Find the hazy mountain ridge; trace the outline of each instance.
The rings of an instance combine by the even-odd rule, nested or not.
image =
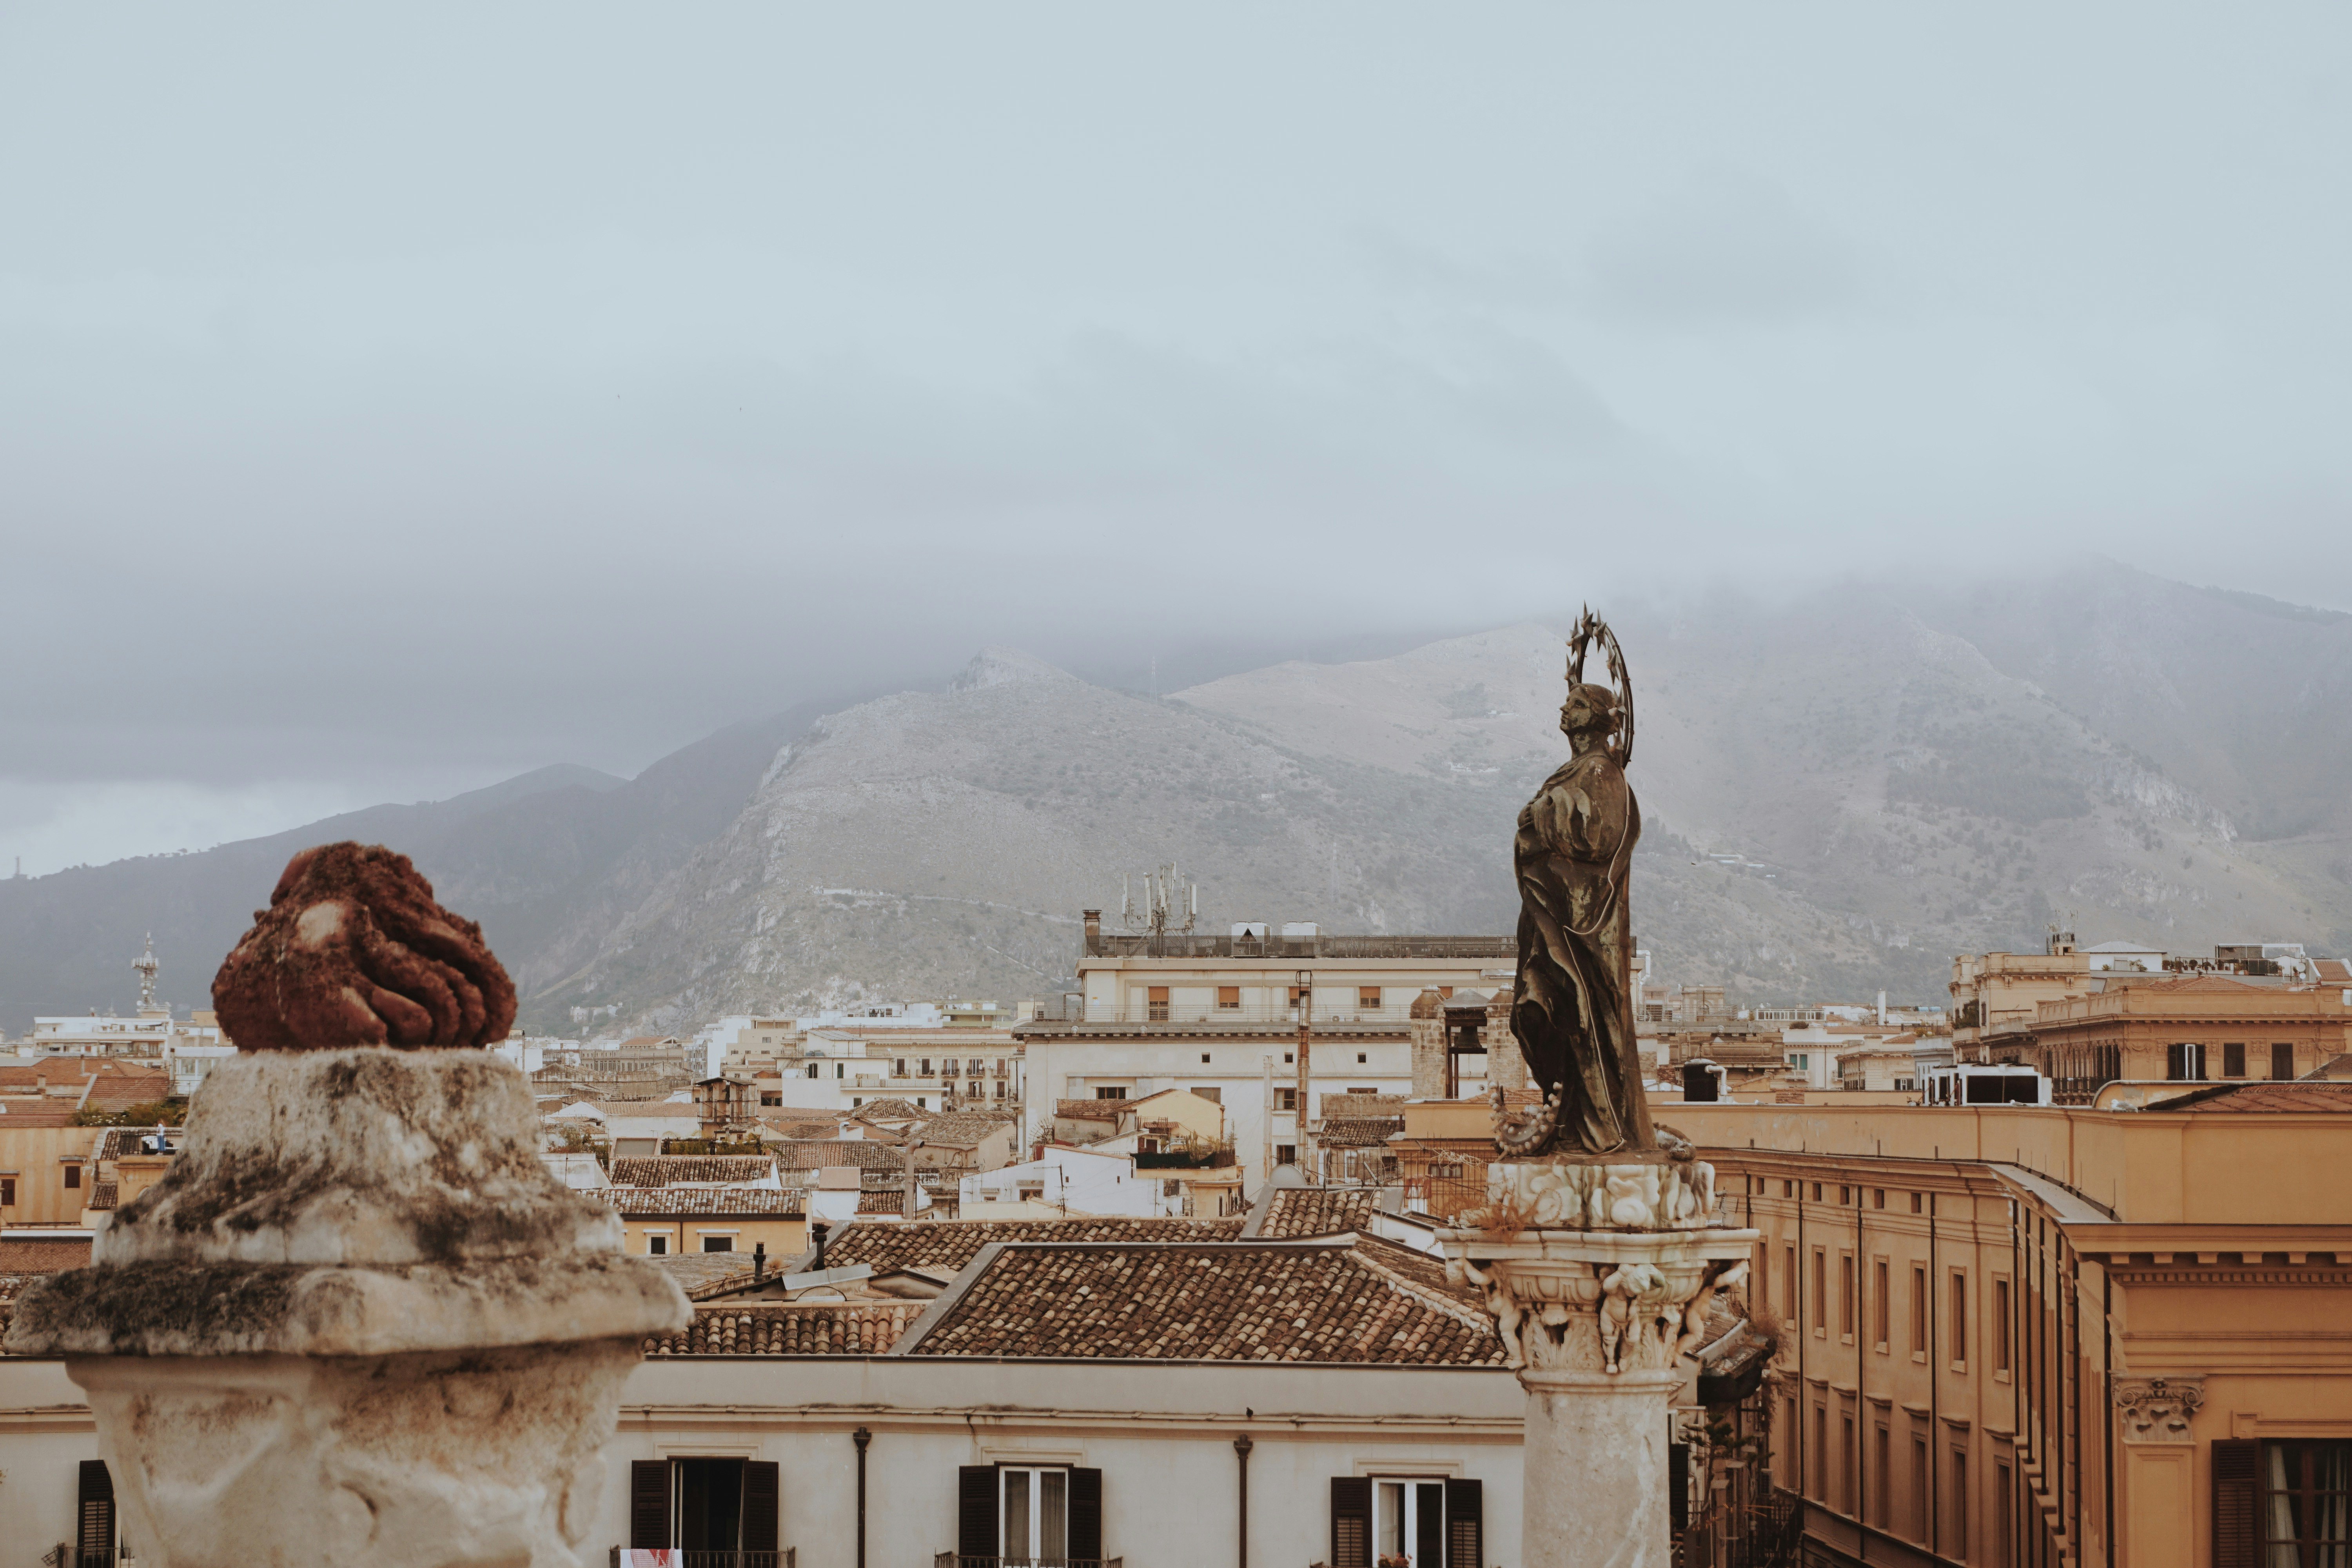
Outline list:
[[[548,771],[437,806],[387,807],[203,855],[0,885],[0,998],[16,1016],[122,996],[138,933],[152,920],[178,1002],[225,952],[294,847],[338,836],[374,837],[414,854],[451,906],[480,920],[520,985],[531,1027],[574,1029],[573,1009],[617,1007],[619,1026],[679,1027],[717,1014],[881,995],[1030,995],[1070,972],[1080,908],[1117,910],[1119,875],[1173,858],[1200,884],[1206,929],[1237,919],[1318,920],[1332,931],[1507,931],[1516,915],[1507,847],[1517,807],[1567,752],[1556,726],[1565,651],[1556,629],[1519,625],[1348,664],[1274,664],[1157,699],[1093,686],[1018,650],[987,649],[944,688],[803,709],[709,737],[625,784]],[[2037,585],[1972,614],[1961,599],[1843,590],[1775,610],[1727,601],[1620,614],[1639,719],[1632,776],[1646,818],[1631,894],[1637,931],[1668,980],[1718,981],[1754,999],[1941,994],[1951,952],[2037,944],[2046,921],[2194,951],[2219,940],[2287,935],[2337,952],[2352,942],[2352,832],[2343,823],[2352,618],[2280,615],[2112,567],[2071,595]],[[2180,652],[2219,616],[2232,646],[2217,672]],[[2270,675],[2234,711],[2216,697],[2249,669]],[[2244,823],[2315,825],[2290,837],[2254,837]]]

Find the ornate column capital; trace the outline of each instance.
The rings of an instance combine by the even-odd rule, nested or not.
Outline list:
[[[2203,1406],[2202,1376],[2117,1379],[2114,1387],[2114,1404],[2121,1415],[2124,1441],[2137,1444],[2193,1445],[2190,1418]]]

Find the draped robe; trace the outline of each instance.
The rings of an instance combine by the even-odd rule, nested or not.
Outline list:
[[[1638,806],[1622,769],[1603,747],[1597,746],[1570,760],[1547,781],[1519,815],[1514,844],[1515,874],[1522,900],[1512,1027],[1536,1083],[1560,1095],[1555,1148],[1598,1153],[1654,1147],[1635,1037],[1627,881],[1640,827]]]

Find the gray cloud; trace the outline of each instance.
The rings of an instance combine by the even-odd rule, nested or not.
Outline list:
[[[375,17],[227,6],[121,27],[76,10],[0,13],[0,500],[12,652],[0,679],[0,848],[76,810],[92,852],[320,799],[441,791],[561,759],[624,773],[728,720],[828,691],[940,676],[982,643],[1010,640],[1097,672],[1243,648],[1276,655],[1540,615],[1588,595],[2035,558],[2054,540],[2189,579],[2335,603],[2347,575],[2352,219],[2324,195],[2347,183],[2352,109],[2314,74],[2352,29],[2336,10],[2215,20],[2188,7],[1607,15],[1533,6],[1449,18],[1407,8],[1143,16],[1078,7],[878,14],[421,6]]]

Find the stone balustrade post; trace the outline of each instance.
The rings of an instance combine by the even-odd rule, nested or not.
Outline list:
[[[1671,1559],[1668,1436],[1671,1403],[1717,1292],[1744,1280],[1757,1231],[1716,1227],[1712,1167],[1687,1157],[1686,1145],[1678,1154],[1496,1163],[1489,1167],[1489,1203],[1442,1236],[1450,1276],[1481,1289],[1528,1397],[1524,1462],[1522,1558],[1527,1568],[1667,1568]]]

